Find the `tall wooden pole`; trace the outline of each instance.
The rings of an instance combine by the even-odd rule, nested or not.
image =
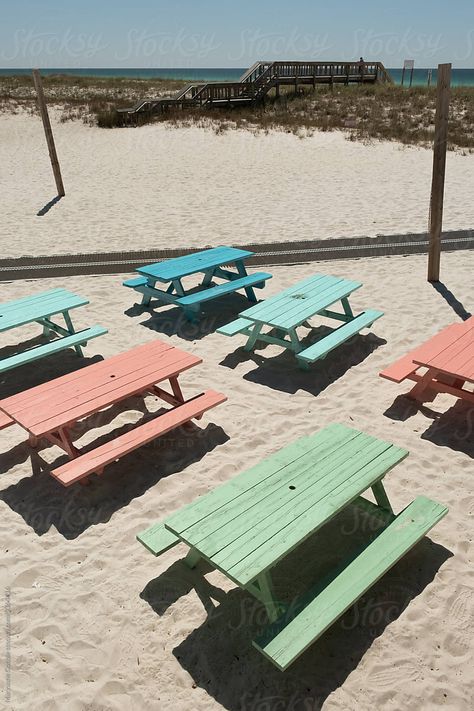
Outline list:
[[[433,166],[429,228],[430,235],[428,269],[428,281],[433,282],[439,281],[440,269],[441,236],[442,229],[446,160],[449,106],[450,102],[451,64],[439,64],[438,69],[437,100],[433,157]]]
[[[59,163],[56,151],[53,134],[46,104],[43,88],[41,76],[38,69],[33,69],[33,77],[38,100],[38,104],[43,124],[49,153],[57,189],[59,198],[65,195]]]

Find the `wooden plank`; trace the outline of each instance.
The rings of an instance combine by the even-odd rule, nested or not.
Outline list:
[[[220,284],[214,287],[204,289],[176,299],[176,303],[181,306],[199,304],[238,290],[264,283],[268,279],[272,278],[271,274],[262,272],[258,272],[251,275]]]
[[[336,282],[342,281],[331,276],[317,273],[268,298],[264,301],[251,307],[240,314],[242,316],[254,320],[265,322],[266,319],[270,319],[287,303],[289,298],[299,293],[316,293],[327,285],[332,285]]]
[[[140,274],[161,281],[169,281],[180,278],[218,266],[245,259],[253,255],[253,252],[224,246],[220,246],[215,248],[141,267],[136,270]]]
[[[51,473],[63,486],[68,486],[124,456],[132,451],[196,417],[227,400],[226,395],[210,390],[187,402],[170,410],[110,441],[74,459],[52,471]]]
[[[453,337],[462,329],[462,324],[452,324],[406,355],[399,359],[379,373],[380,376],[393,382],[400,383],[412,374],[419,368],[419,364],[415,362],[415,358],[422,359],[431,359],[431,357],[449,347]]]
[[[315,505],[338,487],[351,470],[347,463],[349,457],[360,455],[361,449],[365,447],[369,448],[366,453],[368,462],[374,457],[374,450],[381,451],[384,445],[368,441],[367,436],[361,435],[343,443],[331,453],[318,451],[313,458],[312,454],[298,461],[298,466],[288,467],[281,476],[272,479],[266,487],[257,487],[249,493],[254,494],[254,499],[242,497],[234,508],[224,509],[210,517],[210,521],[187,530],[182,534],[185,541],[192,540],[196,546],[225,569],[230,568],[234,558],[242,559],[261,545],[260,539],[267,540],[265,527],[270,527],[276,534],[286,526],[286,516],[293,524],[299,512],[303,513],[309,506]]]
[[[443,216],[445,178],[449,108],[450,102],[451,64],[439,64],[438,69],[437,100],[435,123],[435,129],[430,211],[430,222],[429,229],[430,237],[428,267],[428,281],[433,282],[439,281],[440,267],[441,239]]]
[[[54,297],[56,297],[60,294],[70,294],[60,287],[53,289],[26,296],[21,298],[0,303],[0,314],[4,315],[9,311],[20,309],[29,304]]]
[[[46,139],[52,168],[59,197],[65,196],[65,192],[58,159],[52,130],[43,89],[41,76],[38,69],[33,69],[33,76],[35,88],[37,93],[38,105],[43,124]]]
[[[246,332],[248,328],[253,326],[252,322],[244,318],[239,318],[235,320],[216,329],[216,332],[222,335],[233,336],[237,334]]]
[[[8,415],[0,409],[0,430],[1,430],[13,424],[14,424],[14,420]]]
[[[123,281],[122,284],[123,286],[128,287],[134,289],[138,286],[143,286],[147,285],[148,281],[146,277],[136,277],[138,278],[134,278],[127,280]]]
[[[98,362],[55,379],[39,385],[4,399],[1,404],[15,415],[31,404],[39,405],[45,399],[54,400],[60,392],[68,391],[74,385],[79,384],[79,390],[83,390],[87,387],[80,383],[89,379],[93,380],[103,378],[106,372],[108,377],[112,375],[121,374],[122,367],[129,371],[133,360],[147,361],[159,356],[162,351],[172,349],[172,345],[157,339],[147,343]]]
[[[338,328],[328,335],[324,337],[314,344],[296,354],[298,358],[306,362],[312,363],[328,354],[332,350],[356,334],[362,329],[370,326],[376,320],[383,316],[383,312],[372,310],[367,310],[349,322]]]
[[[136,536],[137,540],[149,550],[153,555],[158,556],[180,543],[180,539],[178,538],[167,529],[163,523],[157,523]]]
[[[21,422],[35,437],[54,431],[60,427],[65,426],[118,402],[145,391],[151,386],[169,378],[177,375],[199,363],[199,359],[187,354],[183,355],[175,359],[157,365],[153,372],[141,377],[131,374],[132,379],[117,386],[108,387],[98,395],[94,391],[90,394],[84,393],[71,403],[66,403],[65,409],[59,408],[57,412],[49,417],[43,413],[39,415],[31,410],[27,415],[25,410],[21,415]],[[20,422],[20,418],[15,416],[16,420]]]
[[[273,566],[346,506],[370,487],[407,456],[407,451],[392,446],[370,461],[363,453],[359,455],[359,464],[348,463],[345,469],[347,480],[336,490],[328,486],[320,499],[316,490],[307,493],[311,506],[307,505],[309,501],[299,500],[293,520],[288,510],[279,522],[274,522],[265,529],[261,525],[248,543],[245,556],[240,561],[235,547],[229,547],[226,557],[219,552],[219,561],[235,578],[245,583],[251,581],[255,576]]]
[[[66,411],[81,404],[116,391],[131,384],[154,381],[158,372],[162,373],[164,368],[175,366],[177,360],[190,359],[194,360],[193,356],[186,354],[176,354],[171,348],[162,352],[159,362],[151,360],[146,362],[129,360],[111,368],[98,378],[96,373],[89,374],[89,378],[83,378],[65,387],[59,386],[56,392],[52,393],[49,398],[43,397],[41,401],[36,398],[28,404],[22,406],[21,410],[10,410],[16,417],[22,416],[24,422],[32,425],[42,421],[47,418]]]
[[[358,444],[362,438],[366,445],[369,438],[354,430],[348,431],[341,430],[325,441],[318,442],[318,446],[303,453],[284,467],[280,467],[255,483],[237,497],[222,505],[210,515],[184,530],[180,528],[179,532],[187,542],[193,541],[192,545],[201,549],[208,557],[212,557],[220,550],[250,530],[253,531],[257,522],[286,505],[292,507],[295,500],[306,487],[313,485],[317,487],[324,481],[324,476],[329,472],[337,470],[339,456],[344,462],[351,452],[356,453],[364,444]],[[336,487],[337,472],[332,480]],[[289,483],[296,488],[289,491]]]
[[[5,372],[16,367],[33,362],[44,357],[49,356],[71,347],[88,342],[90,340],[107,333],[107,329],[97,325],[90,328],[77,332],[72,335],[56,339],[18,354],[0,360],[0,373]]]
[[[468,331],[458,332],[457,336],[446,349],[439,353],[433,355],[428,359],[415,356],[415,362],[444,372],[458,376],[462,379],[471,380],[473,376],[473,371],[470,364],[472,363],[474,356],[474,330]]]
[[[253,642],[254,646],[282,671],[286,669],[352,605],[412,548],[425,536],[427,532],[443,518],[448,511],[447,507],[421,496],[418,497],[359,555],[331,582],[291,620],[283,618],[272,625],[262,637]]]
[[[329,440],[345,436],[350,428],[337,424],[333,424],[308,437],[303,437],[273,453],[268,457],[227,482],[215,488],[187,505],[168,517],[166,523],[176,533],[182,532],[229,502],[234,500],[241,494],[253,487],[266,478],[273,475],[281,469],[287,466],[306,453],[319,447]]]
[[[83,306],[89,303],[88,299],[66,292],[66,294],[60,294],[56,296],[51,295],[48,299],[43,299],[20,306],[16,309],[9,309],[6,314],[0,316],[0,332],[36,321],[41,318],[47,317]]]

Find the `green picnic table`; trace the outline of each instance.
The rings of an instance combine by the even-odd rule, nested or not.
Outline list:
[[[362,329],[370,326],[384,314],[380,311],[368,310],[355,316],[349,302],[349,297],[353,292],[361,287],[363,283],[323,274],[315,274],[310,277],[242,312],[238,319],[217,329],[220,334],[230,336],[240,333],[249,337],[244,349],[251,351],[258,341],[279,345],[294,352],[301,367],[306,368],[312,363],[324,357],[335,348],[356,334]],[[317,315],[343,323],[338,328],[307,347],[301,341],[297,331],[300,326],[311,327],[308,321]],[[342,312],[334,311],[330,307],[340,302],[342,306]]]
[[[266,280],[272,278],[271,274],[264,272],[258,272],[248,275],[244,261],[253,255],[253,252],[232,247],[220,246],[141,267],[136,270],[141,276],[123,282],[124,286],[131,288],[142,294],[142,305],[149,306],[152,298],[163,304],[172,304],[183,308],[186,318],[193,322],[197,320],[202,303],[221,297],[239,290],[244,290],[249,301],[257,303],[254,288],[264,288]],[[191,291],[184,286],[183,279],[198,274],[203,274],[201,289]],[[224,283],[214,284],[215,279],[221,279]],[[156,284],[167,285],[167,289],[159,288]]]
[[[138,540],[156,556],[182,541],[190,547],[185,562],[193,568],[201,557],[226,575],[232,582],[251,593],[265,606],[270,623],[264,634],[252,643],[281,670],[285,670],[297,658],[447,513],[446,507],[421,495],[395,516],[383,485],[383,476],[408,455],[407,450],[340,424],[333,424],[315,434],[301,438],[233,479],[199,498],[138,535]],[[383,531],[325,586],[305,594],[296,603],[286,607],[274,596],[271,569],[351,503],[379,520]],[[374,493],[376,505],[361,495],[369,489]],[[310,568],[313,562],[300,560],[300,564]]]
[[[62,288],[56,288],[12,301],[0,304],[0,333],[33,323],[39,324],[43,329],[43,334],[48,337],[53,336],[48,342],[7,357],[0,358],[0,373],[71,347],[75,349],[78,355],[82,355],[81,347],[94,338],[107,333],[107,329],[99,325],[76,331],[69,312],[90,302],[86,299]],[[64,326],[52,318],[60,315],[64,320]]]

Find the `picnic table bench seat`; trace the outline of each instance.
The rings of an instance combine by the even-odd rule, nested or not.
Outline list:
[[[203,302],[217,298],[226,294],[250,287],[259,288],[264,288],[266,279],[267,280],[273,277],[270,273],[258,272],[238,279],[233,279],[228,282],[198,291],[177,299],[177,303],[182,306],[190,306],[197,305]]]
[[[402,511],[350,564],[321,591],[317,591],[297,614],[290,617],[284,615],[266,630],[265,634],[253,641],[253,645],[283,672],[369,589],[434,527],[447,514],[447,507],[420,495]]]
[[[217,392],[210,390],[184,403],[145,423],[135,427],[131,430],[69,461],[51,472],[52,476],[65,486],[69,486],[95,472],[101,473],[105,465],[117,460],[141,446],[150,442],[192,419],[199,418],[208,410],[224,402],[227,397]]]
[[[147,285],[147,278],[145,277],[140,276],[135,278],[129,279],[122,282],[123,286],[133,289],[135,289],[138,287]]]
[[[43,357],[52,355],[68,348],[78,346],[86,345],[91,340],[107,333],[107,329],[96,324],[95,326],[79,331],[71,335],[56,339],[19,353],[0,360],[0,373],[4,372],[18,366],[33,362]]]
[[[314,363],[315,361],[325,357],[328,353],[343,343],[353,336],[359,333],[363,328],[370,327],[375,321],[383,316],[383,312],[374,310],[366,310],[352,320],[336,329],[315,343],[296,354],[297,358],[308,363]]]

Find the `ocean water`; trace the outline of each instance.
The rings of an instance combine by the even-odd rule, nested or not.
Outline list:
[[[247,68],[243,68],[50,68],[41,70],[43,75],[64,74],[75,76],[140,78],[146,79],[159,78],[202,82],[213,81],[237,81]],[[458,69],[454,68],[452,72],[452,86],[474,87],[474,69]],[[413,78],[413,84],[417,86],[426,86],[428,81],[428,68],[415,68]],[[0,68],[0,76],[9,76],[17,74],[29,74],[32,69],[24,68]],[[390,68],[389,71],[396,85],[401,83],[402,68]],[[437,82],[437,69],[432,69],[432,85]],[[411,72],[406,72],[404,85],[408,86]]]

